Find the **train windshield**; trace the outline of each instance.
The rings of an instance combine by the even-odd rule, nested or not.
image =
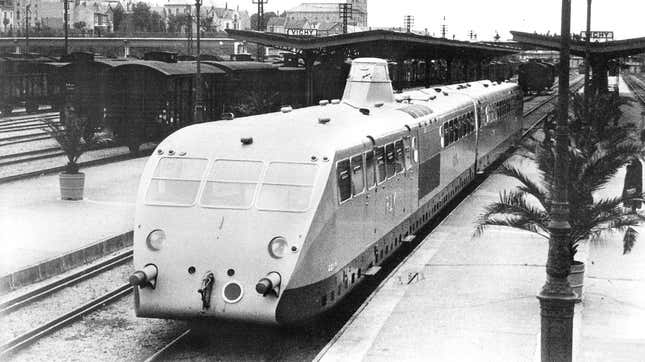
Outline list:
[[[256,205],[258,209],[276,211],[303,212],[308,210],[310,206],[310,201],[317,170],[317,165],[313,164],[278,162],[272,162],[269,166],[262,184]]]
[[[201,204],[206,207],[229,208],[250,208],[252,204],[263,167],[263,163],[259,161],[225,160],[216,160],[208,175],[206,185],[201,198]]]
[[[146,195],[146,203],[153,204],[184,206],[189,206],[194,203],[204,171],[207,164],[207,159],[175,158],[161,158],[158,163],[150,182]]]

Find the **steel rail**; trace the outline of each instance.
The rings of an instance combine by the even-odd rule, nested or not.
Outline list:
[[[14,164],[23,163],[45,159],[66,155],[64,154],[66,153],[57,148],[58,152],[47,150],[28,151],[28,152],[12,154],[1,156],[5,159],[10,158],[14,158],[7,161],[0,162],[0,167]],[[28,155],[30,157],[24,157]]]
[[[24,126],[38,122],[42,122],[43,120],[47,120],[56,119],[60,117],[56,115],[52,115],[50,116],[46,116],[29,119],[22,120],[10,121],[0,122],[0,129],[8,129],[13,127],[17,127]]]
[[[191,329],[188,329],[178,336],[171,341],[162,348],[146,359],[144,362],[153,362],[159,360],[163,355],[166,352],[177,344],[189,335],[192,331]]]
[[[57,291],[71,286],[81,281],[88,279],[124,263],[132,260],[133,250],[130,248],[106,260],[84,268],[68,276],[42,286],[27,293],[18,296],[9,300],[0,303],[0,315],[4,315],[10,312],[23,307]]]
[[[72,311],[52,320],[21,335],[1,345],[0,346],[0,356],[6,356],[15,352],[34,342],[48,334],[56,331],[64,327],[85,315],[96,310],[101,307],[111,303],[132,292],[133,288],[128,282],[118,288],[77,308]]]
[[[31,114],[16,116],[12,116],[0,117],[0,124],[13,122],[14,121],[21,121],[27,119],[34,119],[40,117],[45,117],[58,116],[60,112],[43,112],[45,113]]]

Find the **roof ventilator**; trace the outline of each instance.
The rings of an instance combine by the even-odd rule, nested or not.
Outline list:
[[[370,58],[358,58],[353,60],[347,80],[343,96],[343,101],[357,108],[365,107],[369,107],[377,103],[394,103],[394,95],[388,71],[387,63],[384,59]]]
[[[294,109],[290,106],[283,106],[285,107],[281,107],[280,111],[283,113],[288,113],[292,111]]]
[[[320,100],[319,103],[320,106],[325,106],[329,104],[329,101],[327,100]]]
[[[330,118],[328,117],[321,117],[318,119],[318,123],[322,124],[326,124],[330,122]]]
[[[370,114],[370,110],[367,108],[361,108],[360,107],[359,112],[364,115],[368,115]]]
[[[243,145],[251,145],[253,142],[253,138],[251,137],[242,137],[240,140]]]
[[[331,102],[331,104],[337,105],[335,104],[340,104],[340,99],[332,99]]]

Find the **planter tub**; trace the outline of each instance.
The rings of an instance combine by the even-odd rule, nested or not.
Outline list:
[[[60,183],[61,199],[66,200],[82,200],[83,196],[85,173],[77,173],[73,174],[61,173],[59,177]]]

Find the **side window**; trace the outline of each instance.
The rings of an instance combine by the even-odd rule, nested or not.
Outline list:
[[[386,178],[386,169],[385,154],[385,150],[383,146],[382,146],[375,148],[376,167],[378,183],[382,183]]]
[[[444,124],[440,126],[440,130],[441,146],[442,148],[446,147],[446,129],[445,124]]]
[[[404,151],[403,140],[399,140],[395,142],[395,172],[398,173],[402,173],[405,168],[404,159],[405,161]]]
[[[364,178],[363,161],[362,154],[351,158],[351,169],[352,173],[351,177],[352,183],[352,195],[358,195],[364,191]]]
[[[372,189],[376,183],[376,171],[375,162],[374,151],[369,151],[365,153],[365,162],[366,166],[365,170],[366,176],[366,185],[368,189]]]
[[[412,148],[413,160],[416,164],[417,163],[419,162],[418,155],[417,137],[412,137]]]
[[[411,142],[410,136],[405,136],[403,139],[404,147],[405,161],[404,159],[406,169],[410,169],[412,166],[412,150],[410,140]]]
[[[337,179],[339,192],[340,202],[343,202],[347,200],[351,197],[351,192],[352,184],[351,186],[350,168],[350,164],[348,159],[337,162]]]
[[[389,143],[391,144],[387,144],[385,149],[386,163],[387,178],[394,176],[396,168],[395,163],[395,158],[394,143]]]

